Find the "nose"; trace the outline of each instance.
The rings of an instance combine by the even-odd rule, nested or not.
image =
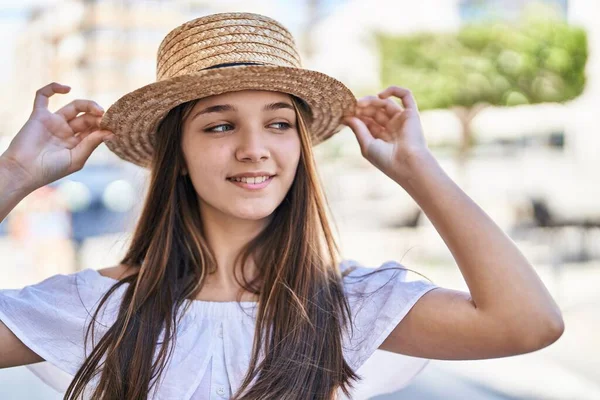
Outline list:
[[[259,129],[252,128],[243,133],[239,136],[240,138],[236,151],[236,157],[239,161],[248,162],[257,162],[266,160],[270,157],[270,153],[268,149],[267,142],[263,132]]]

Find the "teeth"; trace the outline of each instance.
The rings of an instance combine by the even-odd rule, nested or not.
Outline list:
[[[256,184],[261,183],[265,181],[270,177],[267,176],[264,176],[260,177],[249,177],[235,178],[231,178],[231,180],[248,183],[251,184]]]

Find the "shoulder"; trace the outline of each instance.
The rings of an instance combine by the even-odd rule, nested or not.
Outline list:
[[[98,273],[103,276],[116,280],[121,280],[126,278],[138,272],[140,267],[126,265],[124,264],[120,264],[112,267],[102,268],[104,269],[98,269]]]
[[[341,274],[343,278],[359,278],[359,281],[367,283],[368,282],[385,282],[394,279],[401,281],[405,281],[407,278],[407,272],[411,271],[398,262],[390,260],[378,265],[372,266],[366,266],[355,260],[346,259],[341,262],[340,267]],[[357,279],[344,279],[345,282],[357,282]]]
[[[341,266],[344,291],[350,303],[351,307],[355,305],[357,313],[366,303],[373,307],[372,316],[384,313],[388,306],[394,309],[391,313],[396,312],[396,308],[413,302],[424,293],[438,286],[428,278],[418,272],[408,268],[401,264],[392,260],[373,266],[365,266],[353,260],[349,260],[346,266]]]

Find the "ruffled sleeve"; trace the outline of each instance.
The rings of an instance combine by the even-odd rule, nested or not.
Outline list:
[[[407,270],[394,268],[405,268],[400,264],[394,261],[387,262],[375,268],[366,267],[353,260],[344,260],[340,267],[343,274],[344,289],[348,298],[353,318],[353,331],[348,331],[344,338],[345,357],[350,366],[364,378],[359,384],[353,398],[365,398],[398,390],[407,385],[426,365],[429,360],[379,350],[377,349],[423,295],[439,286],[425,279],[408,280]],[[410,273],[419,278],[418,274]]]
[[[93,348],[90,337],[84,353],[84,341],[87,327],[103,295],[115,282],[98,274],[96,270],[88,269],[71,274],[56,274],[36,284],[26,286],[21,289],[8,289],[0,290],[0,320],[28,347],[46,361],[27,365],[38,377],[61,393],[65,391],[68,385]],[[123,295],[123,285],[112,295],[99,314],[95,327],[94,338],[96,343],[114,321],[118,308],[119,298]]]

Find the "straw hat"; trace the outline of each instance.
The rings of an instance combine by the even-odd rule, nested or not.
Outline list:
[[[168,33],[161,43],[157,53],[157,81],[142,87],[121,97],[104,114],[100,126],[113,132],[116,136],[106,143],[107,147],[119,157],[142,167],[150,168],[153,155],[154,135],[159,122],[173,107],[191,100],[228,92],[252,89],[284,92],[299,97],[309,105],[313,118],[310,128],[313,146],[322,142],[341,129],[340,121],[345,116],[353,114],[356,103],[355,97],[347,87],[336,79],[322,73],[302,68],[300,57],[293,38],[288,30],[275,20],[261,15],[249,13],[219,13],[195,19],[181,25]]]

